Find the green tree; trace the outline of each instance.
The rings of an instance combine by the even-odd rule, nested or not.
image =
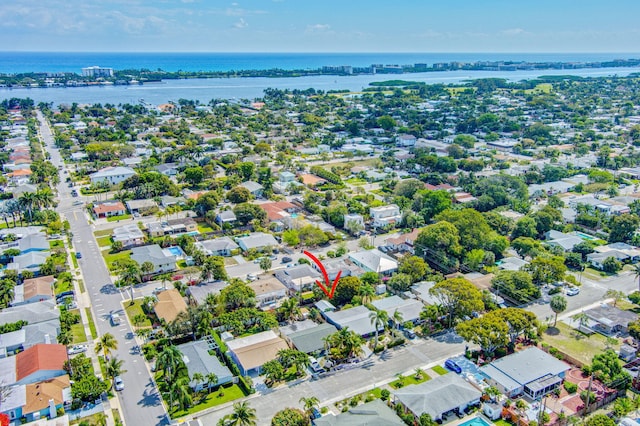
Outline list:
[[[277,359],[266,362],[262,367],[262,371],[265,376],[266,380],[270,382],[270,383],[274,383],[283,380],[285,376],[285,370],[281,363]]]
[[[335,292],[333,299],[336,304],[341,305],[348,303],[352,300],[354,296],[358,295],[360,292],[361,281],[358,277],[354,276],[348,276],[346,277],[341,277],[337,286]]]
[[[603,262],[602,265],[602,269],[603,271],[611,274],[615,274],[616,273],[622,269],[622,263],[612,256],[608,256]]]
[[[614,426],[616,425],[615,421],[610,418],[605,414],[594,414],[585,421],[584,424],[586,426]]]
[[[224,307],[226,312],[230,312],[239,308],[245,307],[249,308],[255,306],[255,291],[249,287],[243,282],[235,279],[231,284],[220,291],[220,299],[221,303]]]
[[[517,339],[521,335],[532,335],[538,326],[538,322],[535,314],[527,310],[516,308],[504,308],[489,313],[485,315],[494,316],[503,320],[508,327],[509,342],[514,345]]]
[[[289,229],[291,230],[285,230],[282,235],[282,241],[286,244],[290,246],[296,246],[300,244],[300,240],[298,231],[294,229]]]
[[[532,217],[525,216],[520,219],[516,222],[515,227],[512,233],[512,240],[520,237],[525,237],[534,238],[538,234],[535,221]]]
[[[202,281],[217,280],[225,280],[228,278],[224,262],[224,258],[220,256],[211,256],[207,257],[202,267],[201,275],[200,277]]]
[[[420,231],[415,241],[416,253],[418,256],[425,257],[430,250],[450,256],[458,257],[462,250],[457,228],[453,224],[443,221],[426,227]]]
[[[634,214],[625,214],[617,216],[613,216],[610,221],[609,226],[610,231],[609,236],[609,242],[625,242],[630,240],[640,225],[640,217]]]
[[[246,187],[238,186],[227,192],[226,198],[232,203],[236,204],[245,203],[253,198],[250,191]]]
[[[534,285],[531,276],[527,272],[521,271],[498,271],[495,275],[491,282],[493,288],[500,294],[514,300],[517,303],[527,303],[540,297],[540,290],[538,286]]]
[[[118,343],[115,337],[110,333],[106,333],[100,337],[98,341],[95,345],[95,352],[98,353],[102,352],[105,358],[107,360],[112,351],[117,350],[118,346]]]
[[[299,231],[298,235],[302,244],[312,247],[326,243],[328,240],[327,234],[318,227],[310,224],[302,227]]]
[[[128,370],[123,369],[124,360],[120,360],[114,357],[107,361],[105,368],[107,375],[112,381],[111,385],[109,388],[110,390],[113,385],[113,379],[118,376],[126,372]]]
[[[193,167],[189,167],[184,170],[184,178],[187,183],[191,186],[195,186],[199,184],[203,181],[204,177],[204,171],[202,167],[197,166]]]
[[[531,274],[533,281],[538,284],[550,283],[562,280],[567,270],[563,256],[538,256],[522,269]]]
[[[259,267],[266,273],[272,266],[272,262],[270,258],[265,256],[260,259]]]
[[[500,317],[496,315],[487,314],[483,316],[459,323],[456,327],[456,333],[467,341],[472,342],[479,345],[485,355],[489,357],[493,356],[495,350],[506,345],[509,341],[509,328],[504,320]]]
[[[379,337],[379,331],[381,328],[384,329],[387,327],[389,319],[387,312],[382,310],[373,311],[369,314],[370,322],[374,326],[375,332],[373,348],[374,350],[377,346]]]
[[[298,409],[292,408],[285,408],[277,412],[274,416],[271,421],[271,426],[305,426],[310,425],[310,418],[302,411]]]
[[[557,320],[558,314],[565,311],[567,307],[567,301],[564,297],[560,295],[556,295],[551,298],[550,305],[551,310],[555,313],[554,326],[555,327]]]
[[[431,271],[426,262],[421,257],[415,256],[404,256],[400,261],[398,271],[405,274],[410,275],[412,283],[417,282],[425,278],[427,274],[431,272]]]
[[[451,278],[438,283],[429,290],[429,293],[436,298],[447,313],[449,318],[448,322],[450,328],[456,319],[472,314],[472,312],[481,312],[484,308],[482,293],[470,282],[462,278]]]
[[[607,386],[616,389],[626,389],[631,382],[631,377],[623,367],[623,364],[614,350],[608,349],[603,352],[595,355],[593,358],[591,366],[591,370],[595,377],[602,381]]]

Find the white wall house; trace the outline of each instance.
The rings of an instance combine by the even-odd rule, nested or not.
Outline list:
[[[394,204],[390,205],[372,208],[370,208],[370,215],[372,219],[372,226],[377,228],[379,227],[383,227],[390,224],[395,224],[401,221],[402,217],[399,207]]]
[[[94,184],[101,183],[105,182],[111,185],[114,185],[122,182],[132,176],[136,175],[136,173],[133,169],[126,167],[108,167],[90,175],[91,183]]]

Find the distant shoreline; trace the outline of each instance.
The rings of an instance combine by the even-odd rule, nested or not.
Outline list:
[[[640,59],[636,58],[603,61],[581,62],[557,62],[503,61],[445,62],[429,64],[425,63],[416,63],[408,65],[395,65],[375,64],[365,67],[357,67],[349,65],[328,66],[312,69],[294,69],[290,70],[277,68],[222,71],[170,71],[142,69],[120,69],[93,67],[86,68],[99,68],[101,73],[80,75],[73,72],[32,72],[9,74],[0,74],[0,88],[11,88],[79,87],[109,85],[136,85],[161,82],[165,80],[227,78],[286,78],[324,76],[339,76],[344,77],[362,75],[401,75],[421,73],[456,71],[467,71],[471,72],[484,71],[507,72],[526,71],[564,70],[569,71],[585,69],[616,68],[629,68],[640,67]]]

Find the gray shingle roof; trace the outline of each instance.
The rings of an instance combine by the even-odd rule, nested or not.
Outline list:
[[[323,339],[337,331],[333,325],[327,323],[323,323],[315,327],[299,331],[288,335],[288,337],[297,349],[302,352],[311,353],[323,349],[324,345]]]
[[[416,385],[411,385],[394,392],[396,398],[417,416],[427,412],[434,419],[438,418],[444,413],[464,405],[472,403],[480,399],[482,393],[459,376],[453,373],[449,373],[435,378],[429,381]]]
[[[229,369],[221,363],[215,355],[210,355],[208,345],[205,341],[196,341],[183,344],[177,347],[183,355],[183,359],[187,367],[190,378],[195,373],[200,373],[205,376],[210,373],[214,373],[218,378],[218,384],[226,383],[232,380],[233,376]],[[190,384],[195,387],[195,381]]]
[[[337,416],[331,415],[322,417],[313,421],[316,426],[385,426],[404,425],[405,423],[397,416],[393,410],[380,400],[377,399],[365,404],[352,408],[348,411]]]

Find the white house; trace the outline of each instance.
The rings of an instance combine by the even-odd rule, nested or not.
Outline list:
[[[122,182],[132,176],[136,175],[136,173],[133,169],[126,167],[107,167],[101,170],[90,175],[91,183],[96,184],[105,182],[111,185],[114,185]]]
[[[399,207],[394,204],[390,205],[370,208],[370,215],[372,219],[372,226],[376,228],[385,226],[391,224],[395,224],[401,221],[402,217]]]
[[[398,262],[389,256],[376,249],[371,249],[373,250],[362,251],[349,254],[349,259],[356,265],[368,272],[374,272],[385,275],[390,275],[398,270]]]

